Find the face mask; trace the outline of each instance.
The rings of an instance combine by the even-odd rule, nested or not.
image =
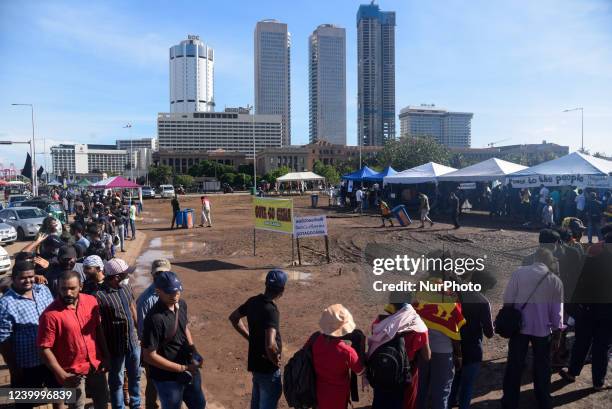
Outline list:
[[[125,278],[124,280],[121,280],[119,284],[122,286],[124,286],[128,285],[129,281],[129,278]]]

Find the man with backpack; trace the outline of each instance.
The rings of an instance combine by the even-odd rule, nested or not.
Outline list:
[[[286,273],[278,268],[268,272],[265,282],[265,289],[264,293],[250,298],[230,315],[229,319],[237,332],[249,342],[248,357],[248,371],[252,372],[253,386],[252,390],[251,409],[276,409],[282,392],[281,374],[280,369],[282,346],[281,336],[279,330],[279,311],[274,301],[280,298],[283,294],[288,277]],[[242,317],[247,317],[248,328],[243,324]]]

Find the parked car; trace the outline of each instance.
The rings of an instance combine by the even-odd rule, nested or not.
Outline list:
[[[37,197],[32,199],[24,201],[21,205],[23,207],[36,207],[44,211],[49,215],[54,217],[63,223],[67,222],[65,214],[60,203],[51,199],[43,197]]]
[[[151,198],[155,198],[156,196],[155,192],[153,188],[149,186],[143,186],[142,189],[142,198],[144,199]]]
[[[170,198],[175,196],[175,191],[173,186],[171,185],[160,185],[160,194],[162,198]]]
[[[16,207],[21,206],[22,203],[28,199],[28,196],[23,194],[20,194],[16,195],[10,195],[8,199],[8,207]]]
[[[6,250],[2,247],[0,247],[0,274],[4,274],[10,270],[11,268],[11,264],[10,257]]]
[[[0,223],[0,244],[9,244],[17,240],[17,234],[16,229],[12,226],[8,224],[4,223]]]
[[[24,240],[24,239],[36,236],[41,226],[44,219],[48,214],[36,207],[20,207],[5,209],[0,211],[0,218],[1,222],[11,225],[16,229],[18,240]]]

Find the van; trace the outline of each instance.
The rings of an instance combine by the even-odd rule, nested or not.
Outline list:
[[[170,198],[175,196],[175,194],[174,187],[171,185],[160,185],[160,194],[162,198]]]

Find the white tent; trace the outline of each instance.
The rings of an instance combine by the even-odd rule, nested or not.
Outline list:
[[[404,184],[437,183],[438,177],[457,170],[457,169],[432,162],[428,162],[428,163],[409,169],[399,172],[394,175],[384,177],[383,182],[385,184]]]
[[[543,184],[546,186],[562,186],[595,187],[609,188],[612,183],[610,175],[612,174],[612,161],[593,157],[579,152],[574,152],[567,155],[514,173],[509,175],[509,179],[513,186],[518,188],[527,187],[535,187]]]
[[[437,181],[470,182],[481,182],[499,180],[505,179],[506,175],[526,169],[527,167],[495,158],[491,158],[484,161],[458,170],[439,177]]]
[[[280,177],[276,179],[276,182],[290,182],[311,181],[321,181],[325,180],[325,178],[312,172],[308,171],[306,172],[292,172]]]

